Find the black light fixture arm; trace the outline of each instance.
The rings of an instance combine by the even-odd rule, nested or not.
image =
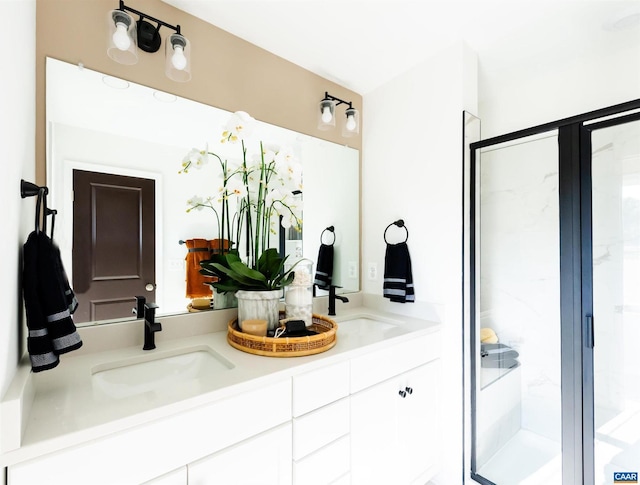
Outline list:
[[[331,95],[327,92],[325,92],[325,96],[324,100],[329,100],[336,101],[336,106],[341,105],[339,104],[344,104],[348,105],[349,109],[353,109],[352,104],[352,102],[345,101],[341,99]]]
[[[178,34],[181,34],[180,25],[174,26],[137,10],[127,6],[124,4],[124,0],[119,0],[119,10],[126,11],[134,14],[140,16],[140,20],[148,20],[158,23],[157,30],[159,31],[160,27],[164,26],[173,30]]]

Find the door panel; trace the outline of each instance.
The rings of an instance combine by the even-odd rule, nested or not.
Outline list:
[[[474,455],[477,474],[494,484],[562,484],[561,328],[560,323],[560,242],[558,139],[556,131],[541,136],[523,138],[516,144],[495,147],[481,154],[479,174],[479,276],[479,294],[476,323],[475,410],[475,428]]]
[[[144,295],[152,302],[155,298],[155,184],[153,180],[109,174],[74,170],[74,178],[73,278],[73,287],[80,305],[74,316],[76,323],[89,321],[131,317],[132,300],[135,295]]]
[[[638,472],[640,467],[640,353],[637,348],[640,343],[640,120],[593,131],[591,140],[592,150],[592,207],[594,348],[593,346],[595,448],[594,452],[595,484],[613,484],[615,472]]]

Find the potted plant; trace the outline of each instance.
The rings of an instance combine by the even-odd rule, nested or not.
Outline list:
[[[217,277],[217,281],[210,283],[216,290],[224,293],[233,292],[238,300],[238,322],[240,327],[243,321],[249,319],[262,319],[267,320],[267,330],[273,330],[278,326],[279,314],[279,301],[282,294],[282,289],[293,281],[295,275],[293,271],[295,265],[284,272],[284,265],[287,258],[281,256],[274,247],[264,250],[253,268],[244,263],[235,251],[224,254],[213,255],[211,260],[201,262],[201,274]]]
[[[280,220],[283,227],[301,229],[301,199],[295,195],[302,190],[302,170],[292,151],[286,148],[267,147],[259,141],[259,154],[249,156],[246,143],[256,121],[245,112],[236,112],[232,117],[222,134],[221,143],[240,143],[242,156],[238,162],[229,161],[207,150],[203,151],[192,150],[183,162],[183,170],[204,165],[210,155],[218,160],[221,167],[221,183],[217,197],[192,199],[190,210],[209,207],[215,211],[220,227],[219,232],[235,239],[231,249],[225,253],[212,255],[211,259],[201,262],[201,273],[218,279],[210,285],[220,293],[234,293],[238,300],[239,323],[248,318],[267,319],[269,330],[278,325],[278,302],[282,294],[282,289],[293,281],[293,266],[284,271],[285,258],[278,254],[277,250],[270,247],[270,236],[277,233],[275,227]],[[221,218],[215,207],[219,203]]]

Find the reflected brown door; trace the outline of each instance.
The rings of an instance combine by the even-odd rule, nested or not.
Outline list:
[[[145,295],[148,301],[155,301],[155,180],[78,170],[73,171],[74,198],[73,209],[73,230],[72,285],[80,304],[74,316],[75,323],[97,320],[131,317],[134,304],[133,297],[137,295]]]

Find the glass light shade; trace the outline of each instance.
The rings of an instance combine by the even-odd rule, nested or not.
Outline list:
[[[138,60],[136,23],[129,14],[121,10],[113,10],[108,13],[108,27],[107,31],[108,35],[107,53],[109,57],[119,63],[127,65],[137,64]]]
[[[180,34],[174,33],[169,36],[165,42],[165,74],[171,79],[178,82],[188,82],[191,78],[190,41]]]
[[[347,137],[352,137],[358,135],[359,131],[359,126],[360,122],[359,117],[359,110],[352,108],[348,108],[345,113],[346,114],[343,126],[342,127],[342,136]]]
[[[318,111],[317,127],[321,130],[328,130],[335,127],[335,111],[336,105],[335,101],[327,99],[323,99],[319,104]]]

